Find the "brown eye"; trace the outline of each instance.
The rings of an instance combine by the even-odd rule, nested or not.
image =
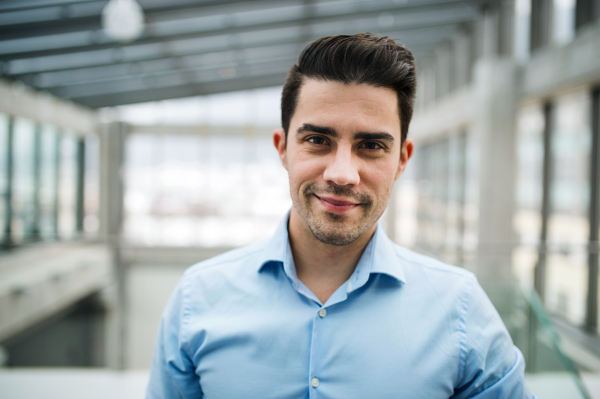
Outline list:
[[[314,136],[310,137],[306,140],[316,145],[321,145],[326,144],[326,142],[324,138],[317,136]]]
[[[369,150],[378,150],[383,148],[381,145],[375,142],[366,142],[362,144],[361,147],[366,149]]]

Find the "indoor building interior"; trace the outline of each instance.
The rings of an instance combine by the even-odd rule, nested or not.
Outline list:
[[[415,155],[396,185],[380,224],[395,243],[474,272],[495,306],[526,361],[526,382],[534,394],[545,399],[600,398],[600,239],[600,0],[1,0],[0,15],[0,398],[144,398],[159,320],[169,296],[186,267],[225,251],[270,237],[291,205],[287,175],[272,144],[272,131],[280,126],[280,96],[286,74],[306,45],[322,36],[365,32],[392,37],[415,53],[419,86],[409,135],[415,142]]]

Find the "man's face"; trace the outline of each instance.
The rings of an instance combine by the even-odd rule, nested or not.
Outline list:
[[[402,173],[412,153],[413,143],[407,139],[402,147],[397,97],[393,90],[364,84],[345,83],[307,79],[301,88],[296,109],[291,120],[286,144],[283,130],[277,130],[274,135],[274,142],[289,176],[291,196],[295,209],[317,239],[326,244],[347,245],[355,240],[374,225],[387,206],[394,182]]]

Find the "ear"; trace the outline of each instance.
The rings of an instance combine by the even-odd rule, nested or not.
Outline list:
[[[396,174],[395,179],[396,180],[401,176],[406,168],[407,164],[409,160],[412,156],[414,148],[414,143],[412,139],[405,139],[401,149],[400,161],[398,167]]]
[[[287,161],[286,144],[286,140],[285,133],[283,129],[276,129],[273,134],[273,141],[274,145],[278,152],[281,161],[284,168],[287,170]]]

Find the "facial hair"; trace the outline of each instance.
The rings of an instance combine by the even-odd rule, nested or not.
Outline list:
[[[298,212],[307,225],[314,236],[323,243],[338,246],[343,246],[352,243],[377,221],[380,215],[372,215],[374,204],[373,200],[368,194],[355,192],[351,188],[334,185],[320,187],[315,183],[311,183],[303,190],[304,202],[304,207],[297,209]],[[358,220],[350,225],[343,223],[349,217],[342,214],[337,214],[330,212],[324,212],[325,215],[315,213],[312,197],[315,195],[320,196],[324,194],[331,194],[338,196],[352,199],[358,203],[361,211],[361,215]]]

